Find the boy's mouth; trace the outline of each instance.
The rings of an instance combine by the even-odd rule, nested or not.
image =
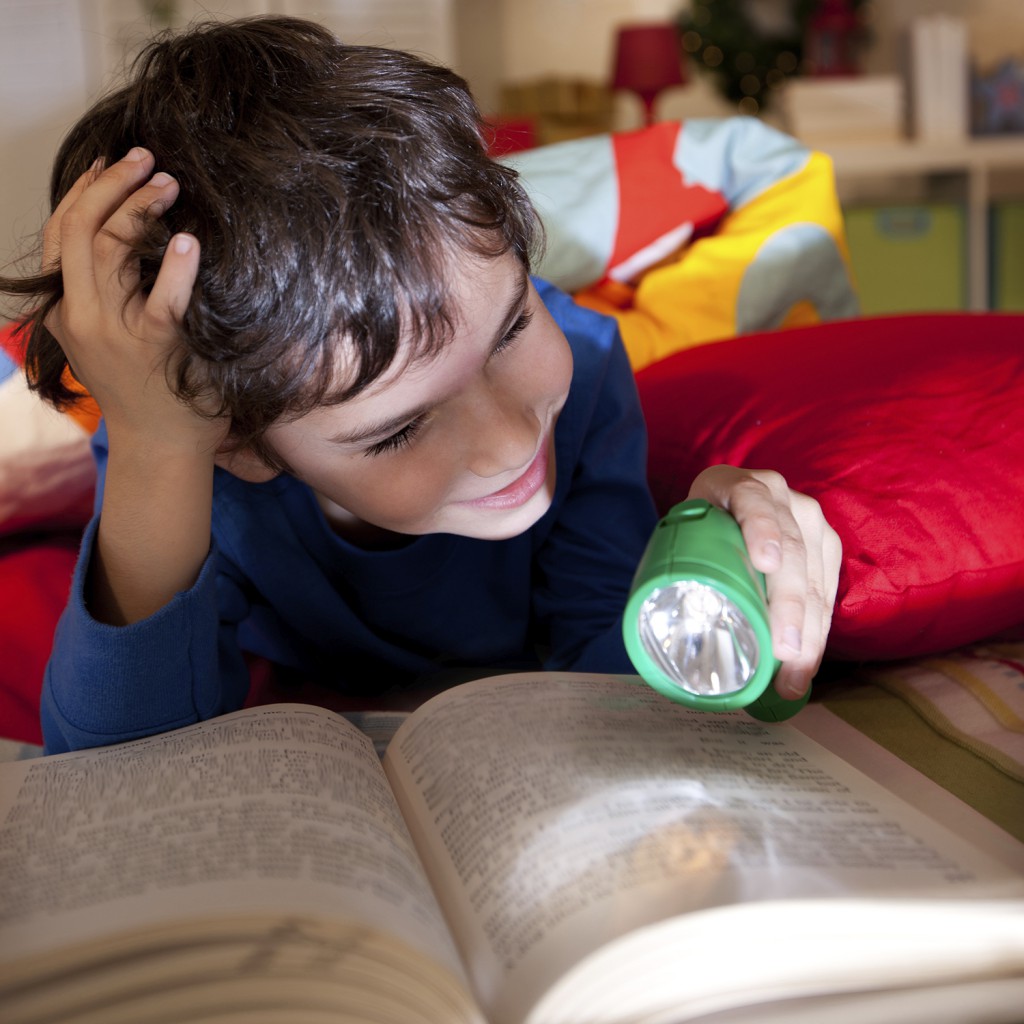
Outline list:
[[[520,477],[498,491],[480,498],[470,500],[464,503],[475,508],[502,511],[517,508],[531,499],[544,485],[548,476],[550,439],[550,434],[545,437],[536,456]]]

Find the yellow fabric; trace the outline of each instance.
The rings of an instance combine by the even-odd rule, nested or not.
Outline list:
[[[674,258],[645,272],[633,287],[608,280],[575,294],[581,304],[616,317],[634,370],[638,370],[677,351],[700,344],[734,337],[738,332],[738,301],[745,274],[770,240],[786,227],[801,224],[819,226],[832,240],[849,275],[850,263],[842,214],[835,188],[831,159],[821,153],[813,153],[800,171],[779,181],[742,206],[729,211],[713,234],[696,239]],[[818,323],[823,319],[812,296],[805,296],[792,303],[777,327],[791,327]]]

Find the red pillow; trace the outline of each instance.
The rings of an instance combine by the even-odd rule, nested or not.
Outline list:
[[[780,470],[793,488],[815,496],[844,543],[840,586],[829,646],[831,656],[859,659],[915,657],[987,638],[1024,620],[1024,316],[997,314],[946,314],[859,319],[744,337],[686,350],[638,373],[637,380],[651,435],[649,465],[652,488],[661,510],[684,498],[693,478],[704,466],[719,463]]]
[[[55,627],[66,602],[79,544],[78,533],[54,534],[45,537],[29,536],[0,538],[0,652],[0,738],[38,744],[42,742],[39,718],[39,699],[45,666],[48,659]]]

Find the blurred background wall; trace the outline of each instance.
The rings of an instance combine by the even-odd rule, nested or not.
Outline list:
[[[688,9],[688,0],[298,0],[0,0],[0,261],[26,250],[45,216],[48,167],[61,136],[94,96],[116,79],[118,69],[146,35],[163,25],[182,25],[197,16],[235,17],[268,11],[318,18],[346,40],[397,46],[424,52],[454,66],[468,79],[485,112],[498,112],[507,86],[552,77],[608,81],[615,27],[626,22],[672,20]],[[969,26],[972,58],[989,65],[1010,54],[1024,60],[1024,0],[875,0],[870,5],[872,41],[862,58],[865,72],[897,71],[904,59],[904,29],[914,17],[939,11],[963,17]],[[667,92],[658,102],[662,118],[730,114],[733,110],[702,75],[692,74],[686,87]],[[630,128],[639,122],[640,106],[632,94],[615,94],[611,125]],[[746,0],[758,19],[785,18],[789,0]]]

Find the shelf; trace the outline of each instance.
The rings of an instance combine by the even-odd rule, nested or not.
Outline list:
[[[991,175],[995,172],[1018,169],[1022,172],[1022,191],[1024,191],[1024,134],[967,139],[947,142],[920,142],[915,140],[869,143],[821,143],[814,146],[832,157],[837,183],[841,191],[844,182],[857,179],[912,175],[916,176],[949,175],[962,177],[965,181],[967,224],[968,306],[976,311],[988,308],[989,274],[989,213]]]
[[[1024,135],[1007,135],[946,142],[899,141],[872,143],[830,143],[817,146],[832,157],[837,177],[907,173],[913,174],[987,172],[1001,169],[1024,168]]]

